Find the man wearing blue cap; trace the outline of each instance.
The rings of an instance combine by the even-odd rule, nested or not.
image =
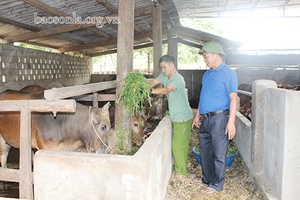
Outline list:
[[[238,83],[236,74],[223,60],[226,56],[221,45],[213,40],[205,43],[199,53],[203,57],[206,64],[209,68],[204,74],[202,80],[202,88],[201,90],[198,111],[193,121],[192,127],[197,126],[199,129],[200,147],[200,152],[202,167],[202,177],[199,181],[208,185],[208,187],[200,191],[205,194],[211,194],[217,191],[221,191],[223,188],[225,180],[226,162],[226,158],[229,140],[233,139],[236,133],[235,118],[237,107],[237,101]]]

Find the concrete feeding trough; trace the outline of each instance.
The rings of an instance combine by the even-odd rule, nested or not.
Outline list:
[[[172,127],[170,118],[166,115],[160,122],[151,135],[137,152],[133,156],[108,154],[92,154],[76,152],[63,152],[44,150],[38,151],[34,158],[34,195],[36,200],[69,199],[86,199],[90,200],[97,199],[129,199],[133,200],[152,199],[163,200],[166,194],[166,190],[172,171],[172,160],[171,147]]]

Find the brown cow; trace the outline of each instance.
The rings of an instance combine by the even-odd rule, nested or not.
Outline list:
[[[76,113],[58,113],[55,118],[52,113],[41,113],[33,112],[31,120],[32,126],[32,137],[31,146],[35,149],[42,149],[61,150],[72,151],[81,147],[85,148],[87,152],[98,152],[96,151],[104,152],[109,149],[108,145],[105,140],[106,134],[111,127],[109,116],[109,108],[110,104],[109,102],[101,108],[94,108],[89,106],[85,106],[78,103],[76,105]],[[1,161],[2,166],[6,166],[7,148],[7,144],[16,148],[19,148],[20,138],[20,119],[19,112],[0,112],[0,132],[2,139],[0,136],[0,146],[2,150]],[[15,91],[6,91],[0,94],[0,100],[23,100],[38,99],[40,95],[38,92],[38,98],[34,92],[34,94]]]
[[[150,116],[148,114],[147,116],[142,114],[143,115],[137,114],[135,114],[134,116],[133,114],[131,126],[132,132],[132,141],[135,145],[140,146],[143,144],[144,140],[144,129],[146,125],[147,121]]]
[[[158,121],[162,119],[166,113],[168,108],[168,103],[166,95],[152,95],[151,98],[151,107],[147,102],[146,104],[144,113],[135,113],[132,118],[131,128],[132,130],[132,141],[134,145],[138,146],[138,147],[142,145],[145,139],[150,136],[153,130],[154,130],[158,123]]]

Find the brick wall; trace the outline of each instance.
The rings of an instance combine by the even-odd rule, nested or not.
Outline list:
[[[35,84],[43,86],[49,86],[49,83],[58,83],[66,86],[86,83],[90,82],[91,70],[91,58],[81,58],[55,53],[47,52],[19,47],[7,44],[0,44],[0,92],[6,89],[14,89],[18,90],[27,85]]]

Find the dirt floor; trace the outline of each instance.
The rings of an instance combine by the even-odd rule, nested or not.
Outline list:
[[[253,181],[249,177],[248,172],[239,155],[235,159],[233,163],[230,167],[227,167],[226,174],[226,179],[223,191],[209,195],[205,195],[200,192],[201,190],[206,188],[206,185],[197,183],[196,180],[201,177],[201,166],[197,163],[195,155],[192,151],[192,147],[199,145],[198,129],[194,129],[191,134],[190,147],[188,158],[188,176],[186,180],[178,180],[172,176],[167,187],[167,194],[165,200],[258,200],[263,199],[262,194],[257,190],[254,187]]]

